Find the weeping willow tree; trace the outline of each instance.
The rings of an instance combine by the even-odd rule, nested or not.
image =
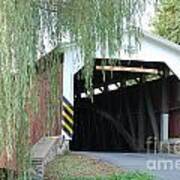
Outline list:
[[[35,65],[37,62],[39,52],[44,53],[47,42],[43,40],[45,34],[48,35],[48,43],[54,46],[61,44],[65,38],[70,42],[76,43],[81,49],[81,53],[85,63],[83,76],[86,82],[86,88],[92,86],[92,76],[94,63],[93,58],[97,47],[100,46],[103,51],[107,51],[111,55],[123,48],[130,54],[134,46],[139,47],[140,28],[138,28],[143,11],[144,12],[146,0],[27,0],[0,0],[0,153],[6,155],[9,160],[15,157],[18,174],[18,178],[26,179],[30,177],[28,171],[29,163],[29,122],[26,107],[27,102],[32,102],[29,90],[32,86],[35,74]],[[124,35],[126,35],[126,39],[128,43],[124,47],[123,43]]]

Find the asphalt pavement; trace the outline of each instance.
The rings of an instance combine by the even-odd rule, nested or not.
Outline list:
[[[180,180],[180,155],[166,154],[156,154],[136,153],[117,153],[89,152],[76,152],[102,161],[107,162],[119,167],[128,171],[140,171],[147,172],[155,176],[157,180]]]

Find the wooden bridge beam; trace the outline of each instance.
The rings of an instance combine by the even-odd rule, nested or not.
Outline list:
[[[151,68],[137,67],[133,67],[117,66],[96,66],[96,70],[105,71],[115,71],[128,72],[139,73],[154,74],[158,74],[159,70],[158,72],[158,69]]]

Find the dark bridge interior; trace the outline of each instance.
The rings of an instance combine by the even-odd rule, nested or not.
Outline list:
[[[81,71],[75,75],[75,87],[74,118],[75,122],[73,139],[70,145],[71,150],[86,151],[120,151],[124,152],[129,151],[144,151],[147,147],[146,141],[148,137],[153,137],[155,136],[159,138],[160,124],[160,115],[162,111],[162,96],[165,85],[169,93],[170,89],[168,84],[178,81],[174,76],[164,78],[164,69],[166,68],[165,64],[157,63],[144,63],[136,61],[130,62],[121,62],[121,66],[129,67],[155,68],[160,72],[155,75],[145,73],[125,72],[114,71],[105,73],[105,82],[102,71],[94,70],[93,83],[93,87],[95,95],[93,97],[93,102],[87,96],[87,92],[84,87],[84,81],[79,78]],[[96,60],[96,66],[101,64],[103,60]]]

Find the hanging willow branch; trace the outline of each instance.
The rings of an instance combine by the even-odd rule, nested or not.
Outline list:
[[[145,0],[89,0],[50,0],[45,0],[40,6],[42,11],[48,20],[51,19],[52,20],[51,25],[53,24],[53,28],[49,29],[49,34],[53,35],[50,39],[61,40],[64,34],[68,34],[69,42],[76,42],[82,51],[82,55],[84,59],[85,65],[83,76],[85,80],[86,84],[86,88],[90,88],[92,85],[92,76],[94,63],[93,58],[95,56],[95,52],[97,48],[101,49],[102,54],[106,54],[113,55],[117,52],[119,52],[121,47],[127,51],[127,53],[132,53],[134,49],[138,49],[140,43],[139,38],[140,40],[141,33],[139,28],[141,23],[140,20],[145,8]],[[56,21],[53,21],[55,17]]]
[[[24,178],[28,176],[27,167],[27,161],[29,149],[29,121],[26,109],[26,104],[32,101],[28,90],[31,89],[33,80],[35,75],[35,66],[39,51],[44,54],[46,45],[49,43],[54,46],[62,42],[64,35],[68,38],[69,42],[75,42],[81,49],[85,64],[83,76],[86,82],[86,88],[92,87],[92,78],[94,62],[93,59],[96,48],[100,47],[104,55],[107,51],[109,55],[113,55],[117,51],[123,46],[129,53],[133,50],[134,46],[138,48],[139,44],[140,30],[137,28],[140,23],[141,16],[144,10],[146,0],[27,0],[0,0],[0,89],[0,153],[5,152],[10,160],[14,155],[17,160],[17,169],[21,171]],[[128,40],[127,44],[123,44],[125,33]],[[48,35],[48,43],[43,36]],[[56,85],[52,87],[54,93],[57,93],[55,89]],[[51,101],[54,101],[54,95],[52,95]]]

